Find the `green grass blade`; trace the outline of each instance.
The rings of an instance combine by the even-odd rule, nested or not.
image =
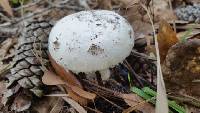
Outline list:
[[[183,107],[179,105],[174,101],[172,101],[168,100],[169,107],[170,107],[179,113],[186,113],[186,111]],[[141,89],[147,94],[154,97],[156,96],[156,92],[148,87],[145,87]]]
[[[151,98],[153,97],[147,94],[142,90],[136,87],[131,87],[131,89],[130,90],[135,93],[141,97],[146,100],[150,100],[151,103],[154,104],[155,104],[156,101],[154,100],[156,99],[152,100],[149,99],[153,99]]]

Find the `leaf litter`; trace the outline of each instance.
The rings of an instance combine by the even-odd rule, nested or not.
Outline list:
[[[174,52],[172,51],[177,51],[176,55],[180,53],[180,51],[176,50],[176,47],[180,46],[185,48],[189,47],[195,43],[190,40],[195,40],[195,42],[199,42],[195,38],[199,38],[199,29],[198,24],[188,23],[186,22],[176,23],[176,29],[178,33],[175,33],[167,22],[162,22],[163,18],[168,20],[172,20],[176,19],[175,15],[172,12],[168,5],[168,1],[166,0],[148,1],[128,0],[117,2],[119,0],[105,0],[102,2],[98,0],[98,2],[89,2],[88,6],[82,4],[80,7],[87,7],[109,9],[114,10],[119,8],[117,11],[122,14],[127,18],[135,30],[137,39],[136,41],[136,45],[139,45],[135,52],[127,58],[127,60],[131,67],[133,72],[135,71],[135,73],[131,73],[128,81],[128,71],[124,65],[116,66],[112,71],[113,76],[112,79],[116,82],[103,81],[104,84],[107,83],[105,86],[99,86],[96,80],[89,80],[84,78],[84,74],[78,75],[65,71],[61,68],[56,69],[55,67],[60,67],[58,66],[52,66],[55,68],[55,72],[51,71],[54,69],[46,70],[42,80],[44,84],[49,85],[44,87],[50,87],[55,86],[59,89],[59,93],[48,93],[44,98],[47,96],[53,101],[55,99],[60,98],[58,102],[53,107],[50,103],[46,103],[46,106],[40,106],[36,107],[40,113],[50,112],[48,108],[52,110],[52,112],[60,112],[64,111],[62,99],[60,99],[64,97],[67,102],[68,103],[76,109],[74,110],[81,112],[81,110],[86,111],[87,110],[109,112],[115,111],[122,112],[124,111],[113,107],[117,105],[125,110],[146,112],[155,112],[154,106],[150,104],[149,100],[144,100],[137,95],[129,92],[130,82],[132,86],[137,86],[142,87],[135,82],[135,77],[141,81],[142,81],[142,85],[148,86],[147,84],[152,87],[156,85],[156,83],[151,81],[156,81],[156,71],[155,66],[156,62],[149,57],[153,52],[154,56],[156,53],[154,43],[155,45],[154,39],[152,35],[152,26],[150,21],[149,16],[146,12],[140,5],[141,4],[147,5],[147,10],[155,16],[149,15],[157,25],[161,21],[160,29],[156,27],[159,32],[158,35],[158,42],[161,58],[163,74],[167,87],[168,92],[170,88],[170,93],[173,94],[173,91],[177,91],[176,86],[173,86],[173,80],[177,82],[184,81],[184,77],[178,77],[175,75],[181,72],[174,69],[169,66],[169,62],[171,65],[171,56],[174,57]],[[198,81],[199,78],[194,77],[194,79],[191,79],[193,85],[183,84],[178,85],[179,89],[183,89],[180,92],[184,94],[194,95],[194,98],[199,98],[195,95],[197,94],[199,89],[197,84],[193,81]],[[196,58],[195,54],[191,52],[189,56],[188,61],[182,66],[178,68],[182,69],[187,64],[186,68],[187,72],[190,68],[191,72],[186,73],[188,74],[198,72],[198,58]],[[63,14],[77,12],[72,9],[67,9],[63,9]],[[184,100],[185,99],[193,100],[190,97],[184,96],[183,102],[175,98],[173,98],[182,104],[188,101]],[[180,37],[184,37],[185,41],[184,43],[179,42]],[[178,2],[175,0],[173,3],[177,2],[177,4],[188,3],[184,1]],[[19,101],[19,108],[26,101]],[[8,50],[4,49],[2,51],[6,51],[5,54],[0,55],[6,56]],[[109,109],[105,110],[107,106],[101,106],[100,102],[104,105],[106,104]],[[196,111],[192,108],[188,107],[189,111]],[[191,85],[190,90],[189,92],[187,88],[187,87]],[[82,103],[88,103],[89,105],[85,107],[86,104],[80,104]],[[69,3],[73,5],[73,0]],[[51,13],[47,16],[51,18]],[[143,53],[136,54],[138,51]],[[165,79],[169,76],[170,80]],[[185,53],[184,57],[188,57]],[[188,86],[184,89],[184,85]],[[191,3],[195,2],[195,0],[190,2]],[[63,5],[58,3],[61,7]],[[43,99],[45,103],[47,100]],[[118,102],[121,98],[122,101]],[[57,12],[61,12],[59,9]],[[173,61],[177,63],[177,60]],[[147,108],[151,109],[151,111],[149,110]],[[75,7],[76,8],[80,10],[79,8]],[[33,8],[37,8],[36,6]],[[61,17],[63,16],[61,13]],[[168,85],[172,85],[169,87]]]

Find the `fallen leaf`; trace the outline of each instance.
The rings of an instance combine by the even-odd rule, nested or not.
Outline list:
[[[176,20],[177,18],[173,11],[170,9],[168,2],[168,0],[154,0],[150,2],[150,10],[153,12],[154,16],[155,21],[154,19],[154,21],[158,22],[164,19],[165,20]],[[147,15],[144,20],[149,20]]]
[[[102,9],[104,9],[111,10],[112,8],[111,0],[98,0],[98,6]]]
[[[175,33],[170,25],[164,20],[163,19],[160,23],[160,28],[159,26],[157,37],[158,43],[160,54],[160,59],[161,63],[163,62],[165,58],[170,47],[177,43],[178,42],[178,38],[176,37],[176,33]]]
[[[85,91],[82,89],[78,87],[74,86],[70,86],[70,87],[72,90],[73,91],[80,96],[90,100],[94,100],[96,96],[96,94]]]
[[[141,1],[139,0],[121,0],[119,1],[123,3],[125,8],[129,8],[133,6],[135,4],[137,4]]]
[[[135,105],[135,109],[141,111],[143,113],[155,113],[155,109],[152,105],[147,102],[140,104],[142,105],[137,105],[141,103],[141,102],[145,102],[144,101],[142,98],[135,94],[121,94],[120,97],[124,99],[124,100],[129,106],[134,107]],[[126,112],[125,110],[124,112]]]
[[[18,112],[24,111],[30,108],[31,104],[31,100],[32,98],[33,97],[29,96],[23,92],[19,94],[15,97],[13,104],[12,102],[12,104],[11,109]]]
[[[62,110],[58,110],[61,108],[59,107],[63,108],[64,101],[63,100],[61,97],[44,97],[40,99],[41,100],[35,103],[33,103],[32,108],[36,113],[54,113],[52,112],[56,113],[60,113],[58,112],[53,112],[56,111],[60,111]],[[58,109],[57,107],[55,106],[58,106],[59,105]]]
[[[58,75],[63,79],[65,83],[68,83],[65,85],[64,86],[68,93],[70,97],[74,99],[74,100],[78,102],[82,105],[86,105],[89,101],[89,100],[83,97],[82,97],[73,91],[70,87],[71,86],[76,86],[80,88],[83,88],[81,84],[77,79],[72,73],[65,69],[54,61],[54,59],[52,59],[52,58],[49,54],[49,58],[51,62],[51,63],[55,70]]]
[[[74,108],[75,108],[77,112],[82,113],[87,113],[87,111],[75,101],[67,97],[62,97],[64,100]]]
[[[42,82],[47,85],[62,85],[66,83],[62,80],[61,79],[61,78],[54,73],[48,70],[44,71],[44,74],[42,78]]]
[[[153,30],[151,24],[146,22],[144,22],[140,20],[135,20],[137,21],[132,22],[132,25],[135,32],[135,40],[139,39],[140,38],[145,38],[145,36],[150,35],[148,34],[152,33]]]
[[[71,85],[80,87],[81,89],[82,87],[81,83],[77,80],[77,79],[71,72],[66,69],[65,69],[54,61],[54,60],[49,54],[49,58],[52,65],[55,70],[55,71],[57,74],[58,75],[66,82]]]
[[[68,96],[79,102],[82,105],[86,105],[89,99],[90,100],[94,100],[96,96],[96,94],[85,91],[81,88],[77,86],[75,86],[63,81],[61,78],[54,73],[48,70],[47,69],[44,73],[43,77],[42,78],[43,83],[47,85],[64,85],[66,89],[67,90],[69,95]],[[59,96],[61,96],[60,94]],[[58,94],[57,95],[58,97]]]
[[[13,12],[8,0],[0,0],[0,4],[3,8],[9,15],[13,17],[13,15],[14,17]]]

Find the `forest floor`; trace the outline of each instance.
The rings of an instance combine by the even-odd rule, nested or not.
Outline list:
[[[164,80],[166,88],[169,109],[171,113],[200,113],[200,0],[0,0],[0,102],[0,113],[13,113],[17,112],[28,113],[87,113],[85,112],[98,113],[154,113],[156,110],[156,93],[162,94],[165,93],[165,89],[156,89],[162,84],[162,80]],[[18,59],[20,49],[22,54],[26,54],[26,50],[19,47],[22,46],[22,37],[30,37],[27,31],[37,35],[37,31],[28,26],[41,25],[40,27],[45,34],[47,39],[49,34],[51,27],[41,27],[46,22],[52,25],[61,18],[74,13],[86,10],[96,10],[101,9],[114,11],[125,18],[134,29],[135,41],[134,47],[130,55],[121,63],[110,69],[111,75],[108,80],[103,80],[97,71],[96,77],[89,77],[84,73],[75,74],[71,72],[69,73],[61,69],[55,72],[52,66],[48,65],[44,70],[42,63],[35,66],[41,71],[38,78],[44,92],[42,97],[38,97],[33,94],[27,86],[29,78],[27,81],[19,82],[23,78],[15,79],[18,72],[14,74],[12,70],[15,70],[20,61],[27,61],[27,57]],[[76,79],[70,80],[62,79],[56,75],[65,76],[72,76]],[[81,85],[77,87],[65,81],[79,81]],[[32,71],[31,66],[35,65],[35,61],[31,61],[30,67],[25,67],[19,71],[24,71],[25,74],[25,68]],[[41,59],[36,52],[33,57],[37,60]],[[32,44],[34,50],[35,41],[23,45]],[[12,76],[15,80],[10,86]],[[51,58],[49,59],[45,57],[49,62],[53,62]],[[161,67],[162,73],[158,71]],[[31,20],[38,20],[35,23]],[[29,22],[29,25],[25,24]],[[156,44],[158,41],[158,47]],[[23,77],[28,75],[27,73]]]

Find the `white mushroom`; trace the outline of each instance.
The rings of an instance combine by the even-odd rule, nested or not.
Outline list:
[[[108,69],[118,64],[124,60],[130,53],[134,45],[134,33],[132,28],[126,19],[116,13],[112,11],[102,10],[92,10],[90,11],[83,11],[73,14],[67,16],[58,21],[52,29],[50,33],[49,40],[49,50],[50,54],[55,61],[66,69],[70,70],[75,73],[83,72],[88,73],[92,73],[98,71],[104,75],[109,75]]]

